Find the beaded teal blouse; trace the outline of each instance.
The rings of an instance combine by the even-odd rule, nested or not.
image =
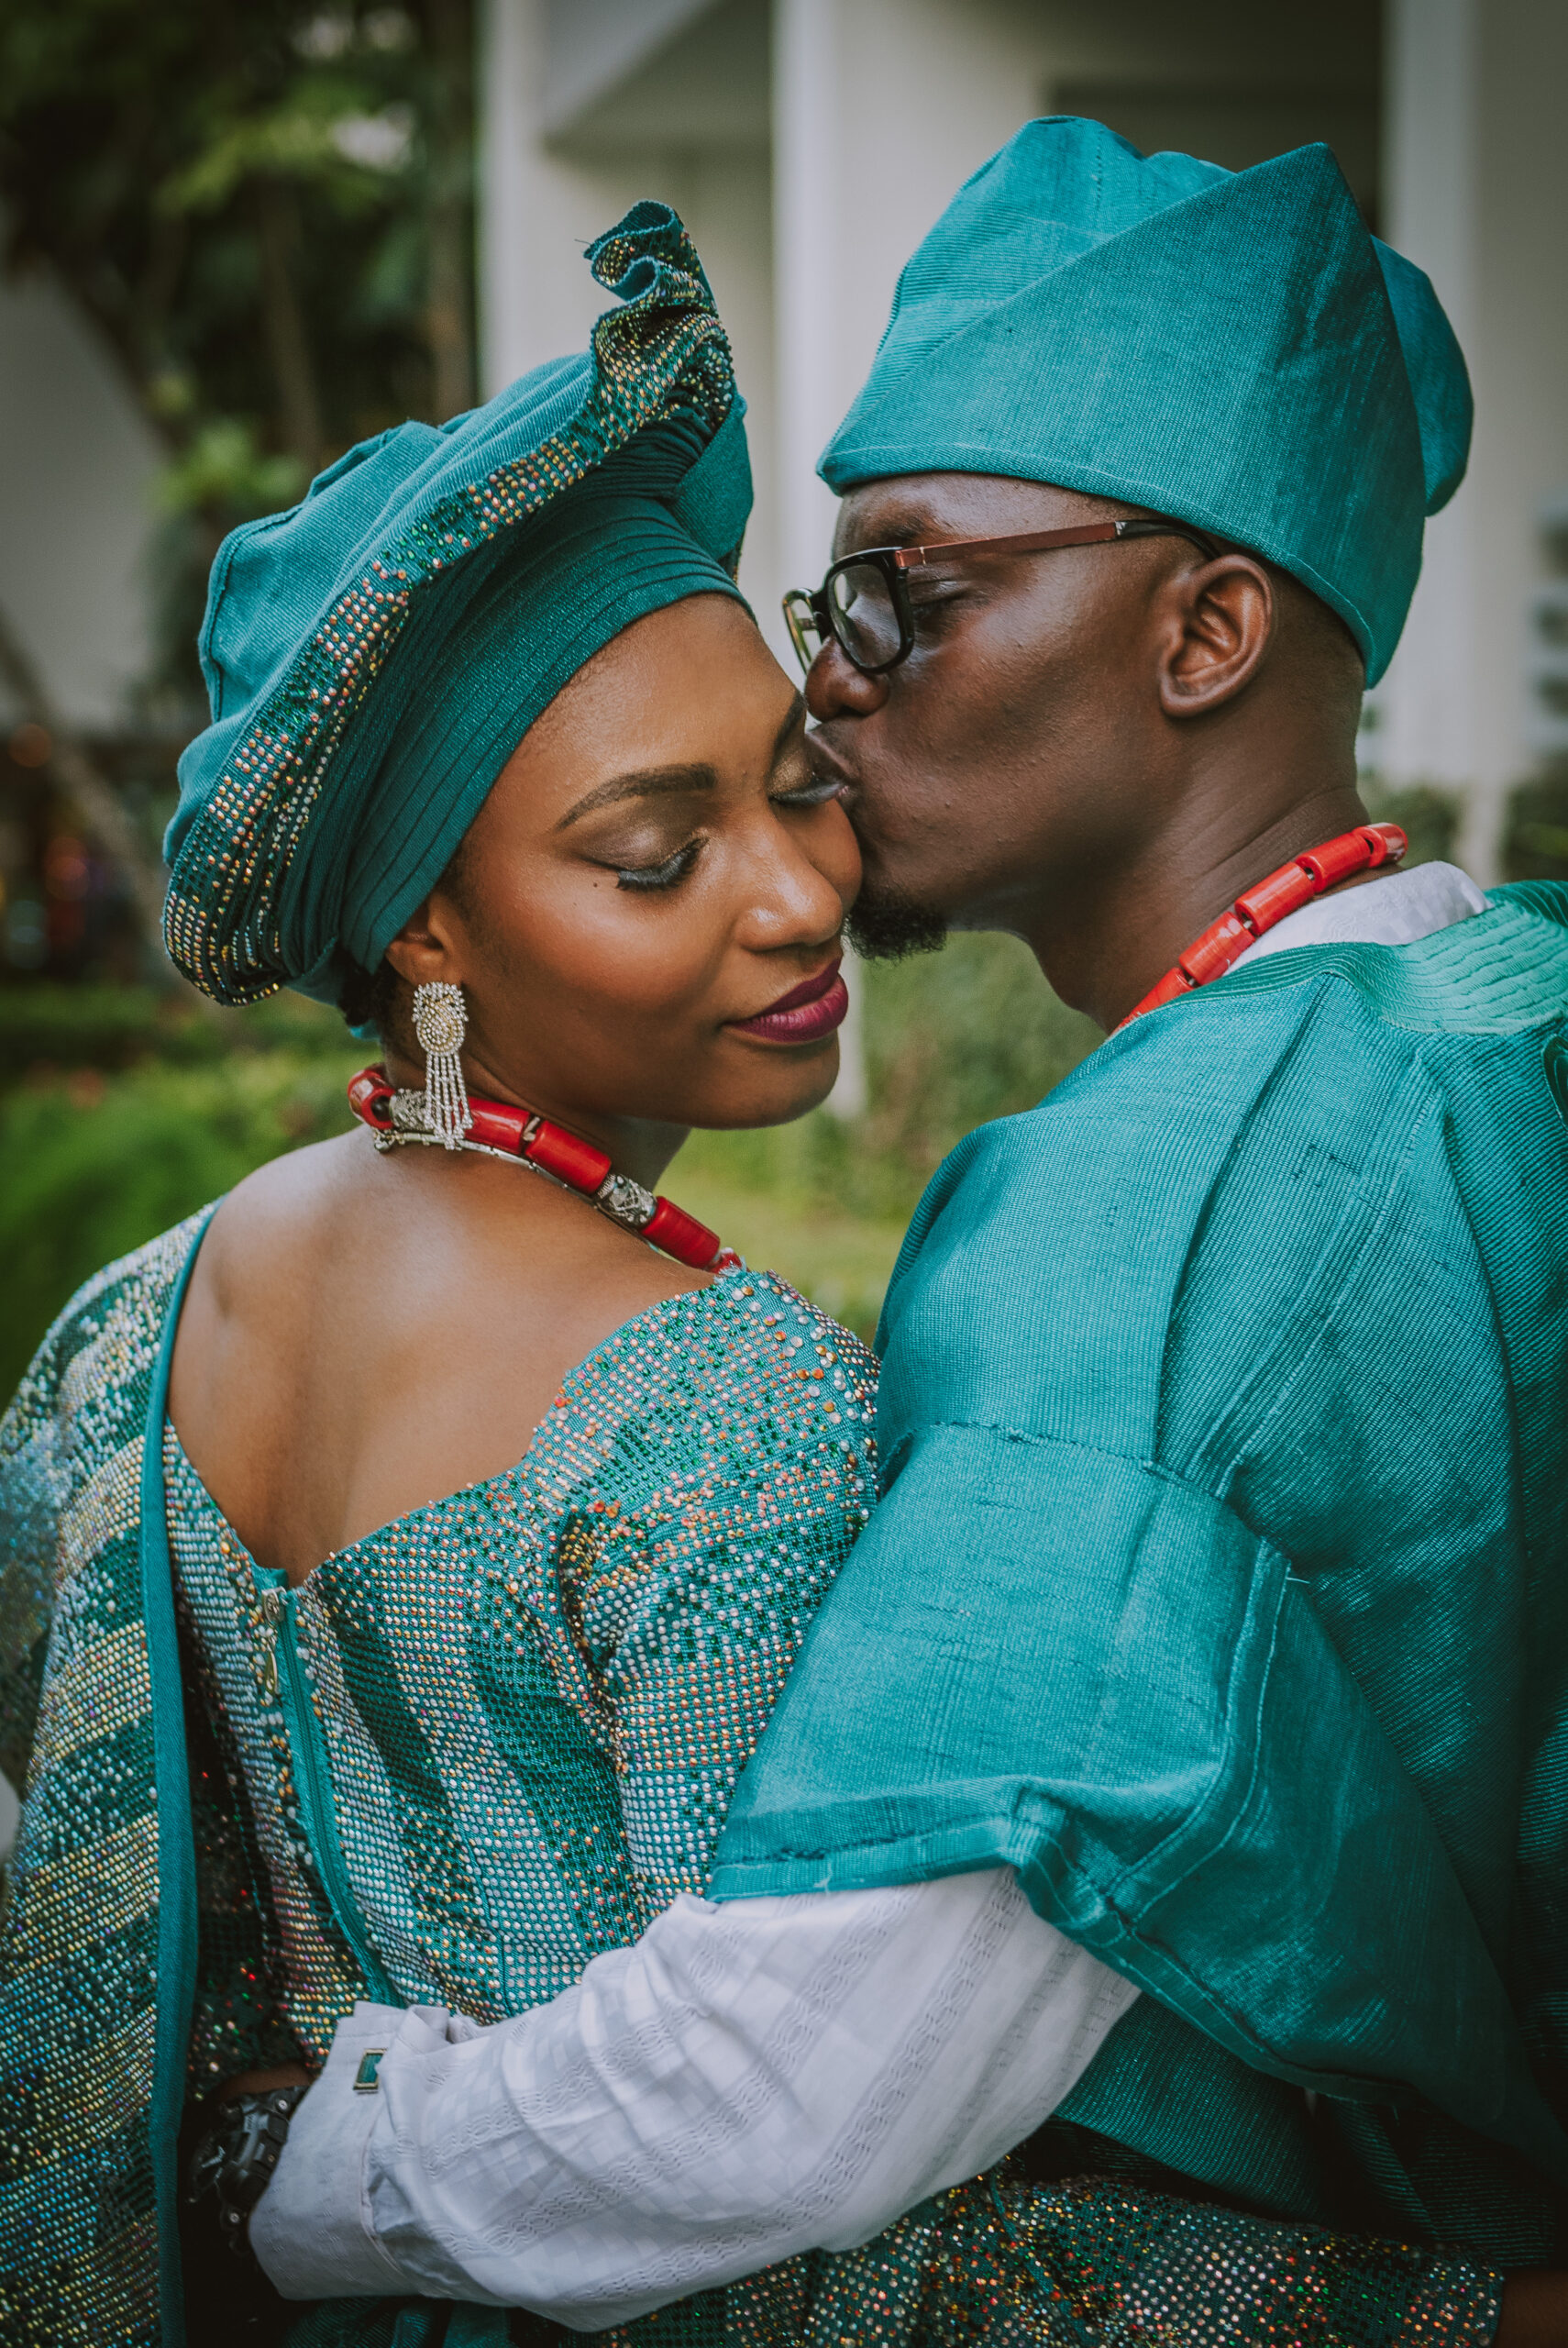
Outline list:
[[[172,2123],[162,2087],[172,1918],[189,1918],[195,2026],[172,2046],[189,2100],[238,2070],[325,2049],[354,1999],[436,2000],[491,2021],[552,1996],[682,1890],[702,1890],[730,1799],[812,1620],[874,1501],[873,1362],[864,1346],[772,1276],[740,1271],[629,1321],[576,1369],[517,1467],[401,1519],[327,1559],[296,1589],[253,1562],[196,1478],[163,1413],[160,1366],[197,1221],[104,1272],[66,1309],[0,1428],[0,1761],[28,1789],[0,1944],[0,2335],[18,2348],[201,2348],[233,2331],[233,2283],[215,2315],[169,2287]],[[900,2348],[1295,2338],[1328,2348],[1481,2348],[1496,2323],[1496,2278],[1459,2255],[1287,2225],[1171,2198],[1155,2174],[1084,2175],[1110,2147],[1057,2129],[1049,2147],[922,2205],[860,2251],[801,2257],[602,2337],[631,2348]],[[419,2301],[329,2300],[293,2317],[288,2348],[489,2348],[573,2339],[524,2312]],[[159,1709],[160,1603],[142,1527],[167,1524],[179,1724]],[[194,1879],[186,1895],[172,1833],[187,1782]]]
[[[442,2003],[490,2022],[547,1999],[572,1984],[594,1955],[629,1943],[679,1892],[702,1890],[731,1795],[817,1606],[866,1519],[873,1495],[874,1362],[865,1347],[774,1277],[738,1272],[627,1322],[572,1372],[519,1466],[412,1512],[326,1559],[297,1588],[249,1558],[166,1427],[165,1461],[171,1549],[189,1643],[240,1825],[266,1888],[267,1973],[308,2062],[320,2061],[354,1999]],[[241,2010],[211,1989],[199,2006],[195,2078],[229,2077],[241,2066]]]

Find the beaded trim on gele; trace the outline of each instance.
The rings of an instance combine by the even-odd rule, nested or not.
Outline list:
[[[401,631],[417,590],[475,548],[537,513],[657,417],[678,406],[696,406],[715,431],[735,398],[730,349],[696,253],[677,216],[659,207],[657,220],[612,232],[590,255],[595,278],[612,293],[646,274],[624,306],[600,318],[591,338],[595,373],[584,402],[567,427],[522,458],[447,496],[381,550],[324,618],[237,751],[178,857],[164,909],[164,940],[173,963],[203,991],[230,1005],[260,1000],[285,982],[278,914],[283,883],[313,812],[333,754]]]

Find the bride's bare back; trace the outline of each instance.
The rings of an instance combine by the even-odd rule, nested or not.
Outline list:
[[[252,1556],[298,1582],[328,1554],[422,1505],[516,1463],[569,1370],[624,1320],[701,1281],[523,1167],[416,1148],[382,1158],[363,1132],[278,1160],[244,1182],[218,1210],[197,1260],[178,1335],[171,1374],[171,1413],[191,1463]]]

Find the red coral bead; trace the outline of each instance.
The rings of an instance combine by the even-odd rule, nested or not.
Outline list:
[[[1318,881],[1298,858],[1273,872],[1236,900],[1234,910],[1260,936],[1311,900],[1318,892]]]
[[[657,1201],[655,1212],[640,1235],[690,1268],[703,1269],[712,1268],[722,1248],[718,1235],[662,1195]]]
[[[533,1113],[512,1105],[469,1096],[470,1123],[468,1138],[475,1143],[514,1155],[522,1155],[523,1134],[532,1120]]]
[[[546,1120],[541,1120],[536,1133],[524,1146],[521,1154],[575,1190],[592,1195],[612,1171],[612,1159],[592,1145]]]
[[[370,1067],[358,1071],[348,1086],[348,1102],[356,1115],[373,1128],[383,1131],[389,1130],[392,1123],[391,1104],[393,1089],[381,1067]]]

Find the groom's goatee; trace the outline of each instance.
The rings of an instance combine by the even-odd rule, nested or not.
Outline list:
[[[867,889],[862,892],[845,923],[846,935],[857,956],[866,960],[895,960],[939,949],[944,943],[949,930],[944,915],[904,892],[894,889]]]

